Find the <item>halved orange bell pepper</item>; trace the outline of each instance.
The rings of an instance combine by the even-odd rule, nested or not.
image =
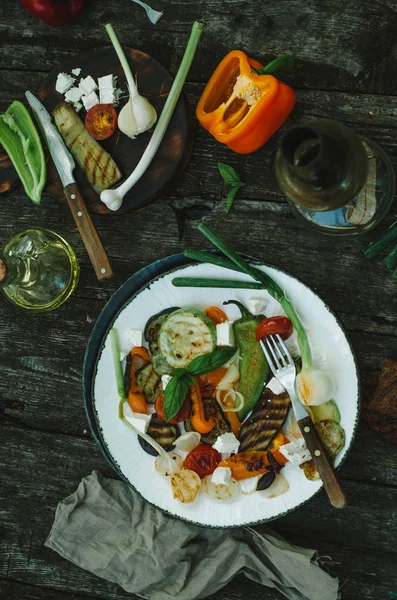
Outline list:
[[[199,383],[197,378],[194,378],[195,384],[190,386],[189,390],[192,406],[191,419],[191,423],[195,431],[204,434],[209,433],[215,426],[215,420],[211,417],[207,420],[205,416],[204,407]]]
[[[285,84],[279,81],[272,75],[260,75],[254,72],[253,68],[260,69],[263,65],[251,59],[243,51],[233,50],[220,63],[207,84],[197,106],[196,115],[202,126],[206,129],[219,141],[238,153],[245,154],[253,152],[259,148],[280,128],[291,112],[295,104],[295,95],[293,90]]]
[[[218,465],[220,467],[227,467],[231,469],[233,478],[237,480],[241,480],[253,477],[265,473],[270,463],[266,452],[252,451],[254,452],[244,452],[231,456],[228,458],[221,461]],[[286,464],[287,460],[278,449],[272,451],[273,456],[280,465]]]

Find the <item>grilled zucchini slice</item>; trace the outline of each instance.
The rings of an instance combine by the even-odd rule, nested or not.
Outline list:
[[[153,404],[156,400],[159,395],[163,392],[161,377],[155,370],[151,362],[138,371],[136,375],[136,380],[138,385],[143,391],[146,401]]]
[[[186,308],[175,311],[169,315],[161,326],[158,340],[160,353],[167,363],[173,368],[186,368],[195,357],[212,352],[216,347],[216,331],[214,326],[210,319],[201,311],[197,309]]]

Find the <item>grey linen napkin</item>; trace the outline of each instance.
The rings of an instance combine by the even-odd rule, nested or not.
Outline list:
[[[243,573],[253,581],[278,590],[290,600],[338,600],[338,581],[324,572],[313,559],[315,551],[295,546],[268,529],[261,528],[261,533],[250,528],[226,530],[203,528],[172,518],[149,504],[124,482],[106,478],[95,471],[79,483],[78,490],[58,504],[52,529],[45,545],[77,565],[109,581],[117,583],[125,590],[148,600],[194,600],[207,597],[222,588],[238,573]]]

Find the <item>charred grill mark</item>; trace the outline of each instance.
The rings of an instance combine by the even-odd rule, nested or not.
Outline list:
[[[274,436],[281,427],[286,417],[290,404],[289,396],[285,393],[276,396],[269,389],[265,389],[254,411],[248,421],[244,423],[241,429],[239,437],[240,441],[240,452],[247,451],[261,451],[266,450],[270,442]]]
[[[93,177],[93,184],[96,185],[96,181],[98,172],[98,166],[102,157],[102,151],[99,151],[96,158],[92,169]]]

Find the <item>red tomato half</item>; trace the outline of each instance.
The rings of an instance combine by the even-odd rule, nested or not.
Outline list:
[[[188,454],[183,463],[185,468],[193,471],[198,474],[201,479],[208,475],[212,474],[221,460],[221,456],[213,447],[203,443],[199,445]]]
[[[279,334],[284,341],[292,335],[293,327],[291,322],[288,318],[281,316],[276,316],[270,318],[264,319],[259,325],[256,332],[256,337],[257,341],[259,341],[267,336],[272,335]]]
[[[112,136],[116,132],[118,115],[112,104],[97,104],[87,112],[85,120],[85,126],[89,134],[96,140],[103,140]]]
[[[186,398],[176,416],[168,422],[172,424],[176,424],[182,422],[186,420],[190,417],[191,409],[191,402],[189,398]],[[164,394],[161,394],[156,400],[154,405],[156,412],[158,416],[161,420],[166,421],[165,417],[164,408]]]

